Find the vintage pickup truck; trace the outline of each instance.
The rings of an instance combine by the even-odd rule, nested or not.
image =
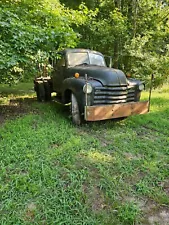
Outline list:
[[[80,125],[82,120],[91,121],[110,119],[115,118],[126,117],[137,114],[146,114],[149,110],[149,101],[140,101],[141,92],[146,88],[143,82],[139,80],[129,78],[120,70],[107,67],[105,61],[104,56],[100,53],[95,51],[84,49],[67,49],[59,52],[53,64],[53,71],[50,77],[46,75],[34,79],[34,87],[39,101],[47,101],[51,100],[51,92],[57,92],[57,99],[64,104],[71,102],[71,110],[72,120],[75,124]]]

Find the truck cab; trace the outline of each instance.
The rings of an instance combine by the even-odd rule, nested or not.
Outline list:
[[[53,63],[53,71],[50,77],[42,77],[34,79],[35,91],[36,91],[38,100],[50,100],[52,92],[56,92],[58,97],[63,104],[71,103],[71,107],[72,119],[74,123],[79,125],[83,119],[87,121],[92,121],[116,118],[129,116],[135,114],[143,114],[148,112],[149,101],[140,102],[141,93],[144,89],[144,83],[139,80],[128,78],[126,76],[121,70],[107,67],[104,57],[100,52],[84,49],[67,49],[59,53]]]

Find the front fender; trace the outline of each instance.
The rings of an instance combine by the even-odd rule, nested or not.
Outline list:
[[[72,77],[74,78],[68,78],[64,80],[63,85],[63,91],[64,93],[66,89],[70,89],[70,90],[75,93],[79,92],[77,93],[83,92],[83,87],[85,83],[85,80],[80,78],[76,78]]]
[[[139,85],[143,84],[144,85],[144,89],[145,89],[145,85],[143,81],[138,80],[131,78],[129,78],[128,81],[129,86],[134,86],[135,88],[135,101],[139,101],[140,99],[142,90],[139,90]]]
[[[64,80],[63,85],[63,90],[62,94],[63,98],[62,100],[64,103],[68,103],[68,99],[70,99],[71,98],[67,97],[67,92],[68,94],[69,95],[72,91],[76,97],[79,107],[81,113],[85,112],[84,111],[84,106],[86,105],[85,94],[83,91],[83,86],[84,86],[86,82],[84,78],[76,78],[72,77],[74,78],[68,78]],[[93,103],[94,95],[94,87],[102,86],[102,84],[98,81],[91,79],[90,78],[87,82],[91,84],[93,88],[93,90],[91,94],[88,94],[87,104],[90,105],[94,104]]]
[[[83,91],[83,87],[85,84],[85,80],[80,78],[76,78],[72,77],[74,78],[69,78],[65,79],[63,83],[62,98],[63,103],[68,103],[70,100],[70,96],[72,92],[73,92],[76,97],[79,107],[80,112],[83,113],[84,109],[85,101],[85,95]]]

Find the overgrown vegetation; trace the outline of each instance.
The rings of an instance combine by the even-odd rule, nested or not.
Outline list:
[[[78,11],[65,9],[58,1],[51,0],[49,1],[36,0],[4,1],[0,1],[0,27],[1,31],[0,42],[0,82],[10,83],[25,79],[25,78],[29,79],[38,74],[38,68],[39,64],[44,63],[50,57],[54,56],[58,50],[67,47],[74,47],[77,42],[77,36],[72,28],[72,24],[81,24],[84,20],[83,9]]]
[[[1,32],[0,39],[0,82],[10,83],[25,79],[29,80],[32,77],[38,74],[38,65],[46,62],[47,58],[55,55],[56,51],[68,47],[79,47],[95,49],[113,57],[113,66],[133,75],[133,76],[146,77],[153,73],[156,75],[156,85],[163,83],[168,75],[169,53],[168,49],[169,31],[169,13],[168,0],[153,0],[149,1],[145,0],[126,0],[128,1],[120,0],[85,0],[83,4],[81,0],[71,1],[61,0],[61,4],[58,0],[0,0],[0,28]]]
[[[90,0],[92,1],[85,0],[88,7],[94,10],[97,8],[97,15],[88,21],[77,30],[82,36],[80,46],[83,46],[101,51],[106,55],[111,55],[113,58],[113,67],[122,69],[133,76],[137,76],[146,79],[147,76],[153,73],[157,76],[156,83],[157,86],[164,82],[169,73],[168,65],[169,61],[168,41],[169,39],[169,25],[168,21],[169,17],[169,12],[168,1],[154,0],[150,1],[144,0],[139,1],[135,0]],[[72,2],[65,0],[61,0],[69,7],[77,8],[77,3],[82,2],[78,0]]]
[[[31,80],[39,71],[39,66],[46,64],[49,57],[55,57],[55,52],[68,47],[78,47],[89,48],[100,51],[113,57],[114,68],[119,68],[136,77],[147,78],[150,74],[155,73],[155,85],[159,86],[167,79],[169,71],[169,21],[169,1],[143,0],[87,0],[83,1],[79,0],[72,1],[64,0],[0,0],[0,83],[7,83],[0,86],[0,221],[1,225],[24,224],[37,224],[96,225],[169,224],[169,93],[168,85],[153,92],[152,105],[150,114],[135,116],[119,121],[114,120],[84,124],[80,127],[73,126],[70,119],[68,106],[60,106],[56,102],[48,103],[37,103],[32,88],[32,84],[21,83],[17,86],[10,87],[5,84],[10,84],[25,80]],[[147,98],[148,92],[143,97]]]
[[[38,104],[28,85],[21,84],[17,94],[15,89],[11,94],[9,88],[2,86],[5,91],[3,100],[0,107],[1,114],[0,141],[0,220],[2,225],[19,224],[87,224],[117,225],[136,224],[169,224],[169,179],[168,175],[169,133],[169,102],[168,85],[163,89],[159,89],[153,92],[151,112],[145,115],[134,116],[121,121],[105,121],[85,124],[81,127],[72,126],[68,108],[61,106],[55,102]],[[147,98],[148,92],[143,97]]]

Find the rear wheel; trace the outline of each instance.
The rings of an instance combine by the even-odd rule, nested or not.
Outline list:
[[[71,96],[71,108],[72,122],[77,125],[80,125],[82,121],[81,118],[80,112],[79,110],[79,106],[75,95],[72,93]]]
[[[45,99],[46,101],[50,101],[51,99],[51,91],[50,84],[48,82],[44,82],[45,95]]]
[[[38,83],[36,83],[36,90],[37,100],[40,101],[40,102],[45,100],[45,90],[44,83],[42,82]]]

